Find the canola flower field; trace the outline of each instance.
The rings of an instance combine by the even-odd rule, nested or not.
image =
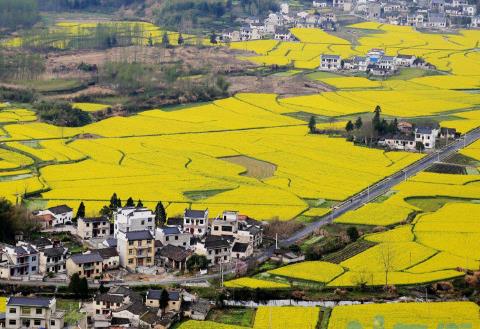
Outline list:
[[[329,208],[311,207],[308,199],[343,200],[419,159],[421,154],[360,148],[340,139],[308,134],[305,122],[295,117],[295,113],[304,112],[324,117],[325,121],[318,124],[319,129],[333,127],[328,121],[333,118],[340,130],[346,124],[345,117],[371,112],[379,104],[384,115],[406,118],[443,115],[446,119],[441,124],[465,132],[480,125],[479,110],[480,94],[455,89],[477,89],[480,73],[475,50],[480,34],[473,31],[461,31],[455,35],[427,34],[401,27],[366,23],[350,27],[376,30],[359,39],[359,45],[353,46],[347,41],[317,29],[292,29],[301,42],[279,42],[271,39],[230,44],[234,48],[252,50],[271,59],[296,57],[295,63],[317,62],[320,53],[364,54],[371,47],[381,47],[392,54],[398,45],[431,62],[446,74],[403,80],[372,81],[357,77],[328,77],[319,79],[337,89],[315,95],[281,98],[274,94],[237,94],[230,98],[171,112],[154,109],[128,117],[114,117],[79,128],[62,128],[35,121],[35,112],[6,105],[0,108],[2,155],[0,163],[0,192],[13,201],[25,193],[39,192],[45,206],[66,203],[75,208],[81,200],[85,201],[88,215],[95,215],[108,200],[113,192],[124,198],[142,199],[145,205],[152,206],[159,200],[163,201],[170,216],[179,215],[185,207],[208,208],[213,215],[225,209],[236,209],[254,218],[267,220],[273,218],[288,220],[302,214],[308,218],[328,214]],[[389,209],[393,215],[386,218],[382,206],[368,206],[339,219],[345,223],[357,223],[383,225],[398,223],[414,210],[408,203],[399,202]],[[245,156],[276,166],[272,176],[259,179],[242,175],[249,169],[222,159],[234,156]],[[140,33],[139,40],[159,39],[164,32],[150,23],[126,22],[110,22],[117,28]],[[59,22],[53,28],[72,36],[92,33],[99,23]],[[106,109],[104,104],[76,103],[72,105],[88,113]],[[466,49],[471,49],[464,57],[457,56]],[[427,187],[418,183],[415,188]],[[82,138],[89,133],[93,138]]]

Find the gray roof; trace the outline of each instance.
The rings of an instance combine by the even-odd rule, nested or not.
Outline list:
[[[207,314],[209,311],[211,307],[211,305],[208,301],[203,299],[199,299],[199,300],[193,303],[192,302],[191,309],[194,311],[203,314]]]
[[[322,60],[324,58],[336,59],[340,59],[340,56],[339,55],[327,54],[322,54],[321,56]]]
[[[46,248],[43,252],[45,256],[50,257],[55,257],[60,256],[64,254],[68,251],[66,248],[62,247],[53,247],[51,248]]]
[[[126,233],[126,236],[127,240],[131,241],[142,240],[151,240],[154,238],[153,237],[149,230],[141,230],[139,231],[131,231]]]
[[[78,265],[81,264],[98,262],[102,262],[104,260],[103,259],[98,252],[90,252],[92,253],[82,254],[74,254],[70,257],[73,262]]]
[[[133,314],[142,316],[144,314],[148,312],[148,308],[144,305],[142,301],[136,301],[132,303],[130,303],[119,308],[112,312],[113,314],[126,310]]]
[[[8,300],[7,305],[17,306],[25,306],[44,307],[49,307],[51,299],[43,297],[10,297]]]
[[[109,222],[108,217],[104,216],[100,216],[102,217],[97,217],[81,218],[79,219],[85,222],[97,223],[100,222]]]
[[[161,296],[163,290],[155,290],[151,289],[147,291],[146,298],[149,299],[160,300]],[[173,291],[167,291],[169,295],[169,300],[176,301],[180,300],[180,292],[175,290],[171,290]]]
[[[184,215],[185,217],[194,218],[205,218],[207,210],[199,210],[185,209],[185,213]]]
[[[243,243],[237,242],[233,245],[232,252],[246,252],[248,248],[249,244],[247,243]]]
[[[25,245],[27,246],[16,246],[15,245],[14,250],[17,255],[27,255],[33,253],[37,253],[37,250],[30,245]]]
[[[119,303],[119,304],[123,303],[124,297],[125,296],[115,294],[105,293],[103,294],[98,294],[95,296],[95,300],[98,301],[108,302]]]
[[[226,239],[222,237],[214,236],[207,236],[205,239],[205,248],[210,249],[220,248],[229,247],[230,245],[229,241]]]
[[[176,246],[168,244],[160,249],[159,254],[162,258],[163,257],[177,261],[184,261],[190,254],[190,252],[183,248],[179,246]]]
[[[399,54],[398,53],[397,58],[406,59],[410,59],[414,57],[414,55],[409,55]]]
[[[58,205],[60,206],[56,206],[48,208],[49,211],[55,214],[61,214],[69,212],[74,210],[66,205]]]
[[[431,134],[432,132],[432,128],[428,127],[418,127],[415,131],[416,133],[423,134]]]
[[[106,248],[98,249],[96,250],[103,259],[108,259],[106,258],[114,257],[118,256],[118,253],[115,247],[108,247],[110,248]]]
[[[180,230],[175,226],[165,226],[160,228],[160,230],[162,230],[165,235],[180,234]]]
[[[117,245],[117,239],[115,238],[109,238],[104,241],[104,244],[108,245],[110,247],[116,247]]]

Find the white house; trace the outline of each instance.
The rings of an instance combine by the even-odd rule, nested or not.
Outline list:
[[[292,35],[289,29],[287,28],[276,28],[275,31],[274,39],[276,40],[285,41],[289,41],[292,39]]]
[[[324,71],[336,71],[340,70],[341,66],[341,60],[340,56],[336,55],[326,54],[322,54],[320,60],[320,65],[319,70]]]
[[[419,127],[415,129],[415,141],[423,143],[425,149],[434,149],[437,136],[438,136],[439,130],[434,128],[426,127]]]
[[[64,322],[65,312],[56,309],[56,298],[31,297],[9,297],[6,304],[5,321],[5,328],[11,329],[30,328],[37,329],[41,328],[58,329],[64,328]]]
[[[182,232],[180,230],[177,226],[163,226],[156,229],[155,239],[161,242],[163,246],[170,244],[176,246],[180,246],[186,248],[190,248],[190,240],[192,236],[190,233]]]
[[[43,274],[54,273],[67,273],[66,262],[68,253],[68,249],[64,247],[58,246],[52,247],[46,248],[39,252],[39,272]]]
[[[206,256],[207,259],[210,266],[225,263],[229,263],[231,259],[231,249],[232,247],[229,240],[223,237],[219,236],[207,236],[202,240],[197,242],[195,246],[195,253],[197,254]]]
[[[389,149],[396,150],[400,150],[411,151],[416,149],[416,145],[415,138],[414,136],[402,135],[391,135],[393,136],[389,136],[385,137],[384,141],[380,141],[379,144],[389,148]]]
[[[203,237],[207,233],[208,229],[208,213],[209,215],[208,209],[204,210],[199,210],[185,209],[184,214],[184,221],[183,223],[184,231],[189,233],[196,237]]]
[[[223,236],[227,235],[232,236],[236,235],[238,230],[238,211],[224,211],[221,216],[214,219],[211,226],[211,235]]]
[[[125,232],[134,231],[149,230],[153,236],[155,229],[155,214],[150,210],[144,207],[125,207],[123,208],[119,208],[113,213],[114,223],[114,236],[117,237],[119,231]]]
[[[58,206],[51,207],[49,208],[44,210],[40,210],[33,212],[34,217],[35,216],[42,216],[49,215],[53,217],[52,224],[54,226],[68,224],[70,224],[72,220],[73,216],[73,209],[69,207],[66,205],[60,205]]]
[[[0,259],[0,278],[9,279],[13,277],[18,277],[38,274],[39,270],[39,254],[36,248],[29,244],[21,245],[13,246],[7,245],[1,250]]]
[[[378,60],[376,65],[381,69],[382,69],[390,71],[394,71],[396,68],[395,61],[395,57],[391,56],[383,56]]]
[[[475,16],[474,18],[473,16],[471,23],[471,27],[478,28],[480,28],[480,16]]]
[[[414,55],[410,55],[398,54],[395,58],[395,65],[398,66],[409,67],[413,65],[417,57]]]

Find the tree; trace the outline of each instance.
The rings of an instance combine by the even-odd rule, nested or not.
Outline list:
[[[390,121],[389,128],[388,126],[388,131],[392,134],[396,134],[398,131],[398,121],[396,117],[394,120]]]
[[[163,47],[167,48],[171,45],[170,44],[169,38],[167,32],[164,32],[163,36],[162,37],[162,43]]]
[[[86,299],[88,297],[89,293],[88,282],[86,278],[84,277],[80,279],[79,284],[79,292],[78,290],[79,295],[82,299]]]
[[[215,33],[216,32],[212,32],[212,34],[210,36],[210,43],[213,44],[217,44],[217,37]]]
[[[354,125],[351,120],[349,120],[346,125],[345,129],[347,132],[348,133],[349,133],[354,130]]]
[[[99,289],[98,289],[101,294],[107,293],[109,290],[109,288],[105,287],[102,282],[99,287]]]
[[[374,116],[372,120],[372,125],[375,131],[379,132],[381,129],[381,107],[378,105],[377,105],[374,111]]]
[[[122,206],[122,202],[120,198],[118,198],[117,201],[117,208],[121,208]]]
[[[177,45],[182,45],[184,43],[184,39],[182,33],[179,33],[177,43],[179,44]]]
[[[155,211],[155,221],[156,225],[160,227],[164,225],[166,221],[167,217],[167,215],[164,207],[161,201],[159,201],[156,206]]]
[[[13,205],[10,201],[0,197],[0,221],[1,225],[0,234],[0,242],[10,243],[14,243],[15,232],[22,231],[25,235],[30,236],[30,234],[38,229],[38,225],[30,217],[28,212],[26,208],[20,205]]]
[[[132,197],[129,197],[127,200],[126,205],[124,206],[129,207],[134,207],[135,205],[134,201]]]
[[[314,134],[316,131],[316,121],[315,116],[311,116],[308,124],[309,130],[311,134]]]
[[[363,123],[361,117],[358,117],[355,122],[355,127],[358,131],[363,125]]]
[[[388,278],[389,274],[393,269],[394,271],[394,265],[393,267],[395,257],[394,252],[390,243],[385,243],[381,245],[380,256],[380,262],[382,266],[385,276],[385,288],[389,287],[388,286]]]
[[[105,216],[110,217],[112,213],[112,209],[106,206],[103,206],[99,213],[100,213],[101,216]]]
[[[163,289],[160,297],[159,304],[159,308],[163,310],[161,311],[164,313],[170,299],[169,300],[169,295],[167,290],[165,289]]]
[[[136,206],[138,208],[142,208],[143,206],[143,204],[141,200],[139,199]]]
[[[198,270],[207,268],[208,264],[208,261],[206,257],[207,256],[194,254],[187,260],[186,265],[186,267],[189,272],[198,271]]]
[[[109,208],[112,209],[112,210],[117,208],[118,206],[118,198],[116,193],[113,193],[110,199],[110,203]]]
[[[153,39],[151,33],[148,38],[148,46],[152,47],[153,45]]]
[[[359,233],[356,227],[355,226],[351,226],[347,228],[347,235],[348,235],[351,242],[355,242],[359,237]]]
[[[423,142],[418,142],[420,141],[416,142],[416,146],[415,147],[417,151],[422,152],[425,150],[425,144],[424,146]]]
[[[79,205],[76,215],[76,219],[80,218],[84,218],[85,216],[85,206],[83,202],[83,200]]]
[[[68,286],[68,290],[72,293],[76,295],[74,296],[79,296],[80,286],[80,277],[78,273],[75,273],[71,276],[70,281]]]

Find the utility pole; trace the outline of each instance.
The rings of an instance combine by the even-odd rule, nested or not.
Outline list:
[[[278,248],[278,233],[276,233],[275,236],[275,250],[279,249]]]
[[[220,265],[221,279],[221,286],[223,289],[224,285],[224,278],[223,267],[223,263],[224,262],[220,261]]]

